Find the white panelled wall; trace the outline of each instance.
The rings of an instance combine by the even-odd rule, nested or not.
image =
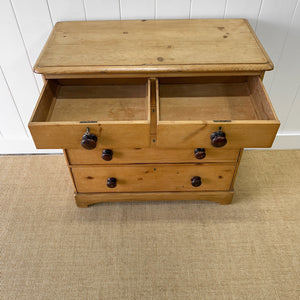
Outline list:
[[[264,82],[282,125],[273,148],[289,149],[300,148],[300,0],[161,0],[14,0],[0,0],[0,27],[1,33],[0,60],[0,153],[4,154],[15,153],[59,152],[61,150],[36,150],[27,127],[28,122],[43,84],[41,77],[32,72],[32,68],[54,24],[59,21],[78,20],[160,19],[175,18],[179,19],[196,18],[247,18],[276,66],[274,70],[266,73]]]

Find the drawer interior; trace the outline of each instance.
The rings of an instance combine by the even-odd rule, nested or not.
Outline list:
[[[208,120],[213,121],[250,120],[276,120],[276,116],[260,79],[258,76],[232,76],[230,77],[213,77],[191,78],[170,78],[160,79],[157,84],[158,112],[158,121],[191,121]]]
[[[98,121],[103,122],[134,121],[145,121],[149,122],[150,106],[150,97],[147,79],[67,79],[49,80],[40,99],[39,103],[32,119],[33,122],[89,122]]]

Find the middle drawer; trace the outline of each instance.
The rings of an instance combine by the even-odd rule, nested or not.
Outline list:
[[[70,165],[91,164],[99,164],[103,165],[112,164],[136,164],[159,163],[185,163],[220,162],[235,162],[237,161],[240,149],[226,149],[228,150],[209,148],[205,149],[203,148],[173,149],[151,148],[120,149],[110,149],[98,147],[92,150],[71,149],[67,149],[66,152]]]
[[[72,166],[72,172],[77,190],[77,192],[82,193],[113,192],[137,192],[170,191],[206,191],[229,190],[232,180],[235,168],[235,163],[206,163],[201,164],[158,164],[115,166],[117,165],[103,166]]]

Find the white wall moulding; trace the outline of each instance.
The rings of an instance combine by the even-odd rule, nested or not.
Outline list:
[[[289,33],[290,29],[291,22],[298,2],[297,0],[263,0],[258,18],[256,30],[256,34],[264,46],[267,52],[271,58],[275,66],[275,70],[266,74],[264,81],[267,88],[268,92],[270,92],[271,86],[278,69],[279,65],[280,57],[282,56],[285,43]],[[279,112],[279,118],[280,116],[280,110]]]
[[[47,153],[52,154],[50,153],[58,154],[56,153],[63,154],[62,150],[58,149],[36,149],[34,143],[31,138],[20,139],[16,140],[12,140],[0,138],[0,155],[9,154],[30,154]]]
[[[221,18],[247,18],[276,66],[274,70],[266,73],[264,82],[281,123],[280,132],[275,141],[273,148],[287,149],[300,148],[300,117],[300,61],[298,57],[300,52],[300,0],[184,0],[64,0],[0,0],[0,26],[1,36],[0,59],[1,66],[0,79],[0,145],[1,153],[37,153],[31,140],[27,124],[43,84],[42,77],[32,72],[32,68],[54,24],[59,21],[78,20],[115,20],[138,19],[156,19]]]
[[[120,7],[121,14],[121,18],[122,20],[129,19],[154,19],[155,17],[155,7],[156,1],[154,0],[122,0],[120,1],[121,5],[121,9]]]
[[[21,0],[11,0],[11,2],[20,31],[27,52],[31,67],[33,67],[37,58],[38,58],[41,49],[47,40],[53,26],[51,18],[48,10],[48,6],[46,1],[36,0],[25,1]],[[36,74],[35,75],[40,91],[43,86],[43,81],[40,75]],[[39,12],[33,14],[33,10],[32,7],[34,7],[34,11]]]
[[[286,130],[291,130],[295,131],[300,128],[300,115],[299,117],[300,111],[300,84],[299,86],[296,93],[295,98],[291,106],[287,120],[285,126]]]
[[[182,18],[186,19],[189,18],[190,14],[190,0],[178,0],[174,1],[166,0],[156,0],[156,18],[159,19],[174,19],[178,18],[182,19]]]
[[[298,132],[292,132],[278,133],[275,139],[272,149],[300,149],[300,131]]]
[[[86,14],[86,19],[89,20],[118,20],[121,18],[120,13],[120,1],[118,0],[85,0],[84,2]]]
[[[282,121],[282,131],[300,131],[300,76],[300,61],[299,57],[300,49],[300,0],[298,4],[295,9],[292,16],[288,34],[286,37],[281,53],[277,68],[274,71],[273,81],[270,90],[270,96],[274,105],[278,112],[278,116]]]
[[[57,22],[66,20],[75,21],[79,21],[86,20],[86,14],[83,0],[47,0],[49,5],[50,11],[54,25]]]
[[[262,0],[251,0],[251,5],[249,5],[249,0],[227,0],[227,3],[225,11],[225,18],[239,18],[242,16],[248,20],[251,26],[252,26],[254,30],[256,27],[258,16],[259,15],[262,3]]]
[[[21,139],[28,138],[25,126],[22,121],[20,117],[19,111],[18,111],[13,99],[12,95],[6,80],[3,73],[2,68],[0,68],[0,88],[1,98],[0,121],[1,135],[4,140],[10,138]]]
[[[211,1],[203,0],[192,0],[191,3],[191,10],[190,14],[191,18],[220,18],[224,17],[226,6],[226,0],[209,0]]]
[[[20,31],[20,26],[16,19],[14,10],[9,0],[0,0],[0,26],[1,34],[0,61],[4,77],[10,91],[11,98],[6,98],[5,94],[0,93],[1,105],[0,110],[4,110],[5,105],[15,105],[18,112],[21,122],[19,122],[18,117],[15,121],[25,125],[25,130],[29,137],[29,131],[27,127],[28,122],[37,99],[39,95],[38,85],[31,67],[27,50],[25,46],[23,38]],[[5,132],[5,128],[0,128],[1,132]],[[8,101],[13,102],[12,104],[7,104]],[[13,114],[10,118],[14,118]]]

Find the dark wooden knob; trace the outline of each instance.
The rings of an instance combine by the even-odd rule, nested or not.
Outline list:
[[[213,133],[210,138],[211,138],[211,142],[212,146],[217,147],[222,147],[226,145],[227,143],[227,141],[225,133],[222,131],[217,131]]]
[[[201,177],[197,176],[195,176],[191,178],[191,182],[192,186],[197,187],[198,187],[202,184],[201,179]]]
[[[204,148],[197,148],[194,150],[195,158],[198,159],[204,159],[206,157],[206,153]]]
[[[108,179],[107,177],[107,187],[111,188],[115,188],[117,184],[117,179],[113,177],[109,177]]]
[[[90,150],[95,148],[97,143],[97,136],[89,132],[89,128],[88,127],[84,135],[82,136],[81,145],[84,148]]]
[[[106,161],[108,161],[112,160],[113,155],[113,151],[109,149],[105,149],[102,151],[102,155],[101,158]]]

